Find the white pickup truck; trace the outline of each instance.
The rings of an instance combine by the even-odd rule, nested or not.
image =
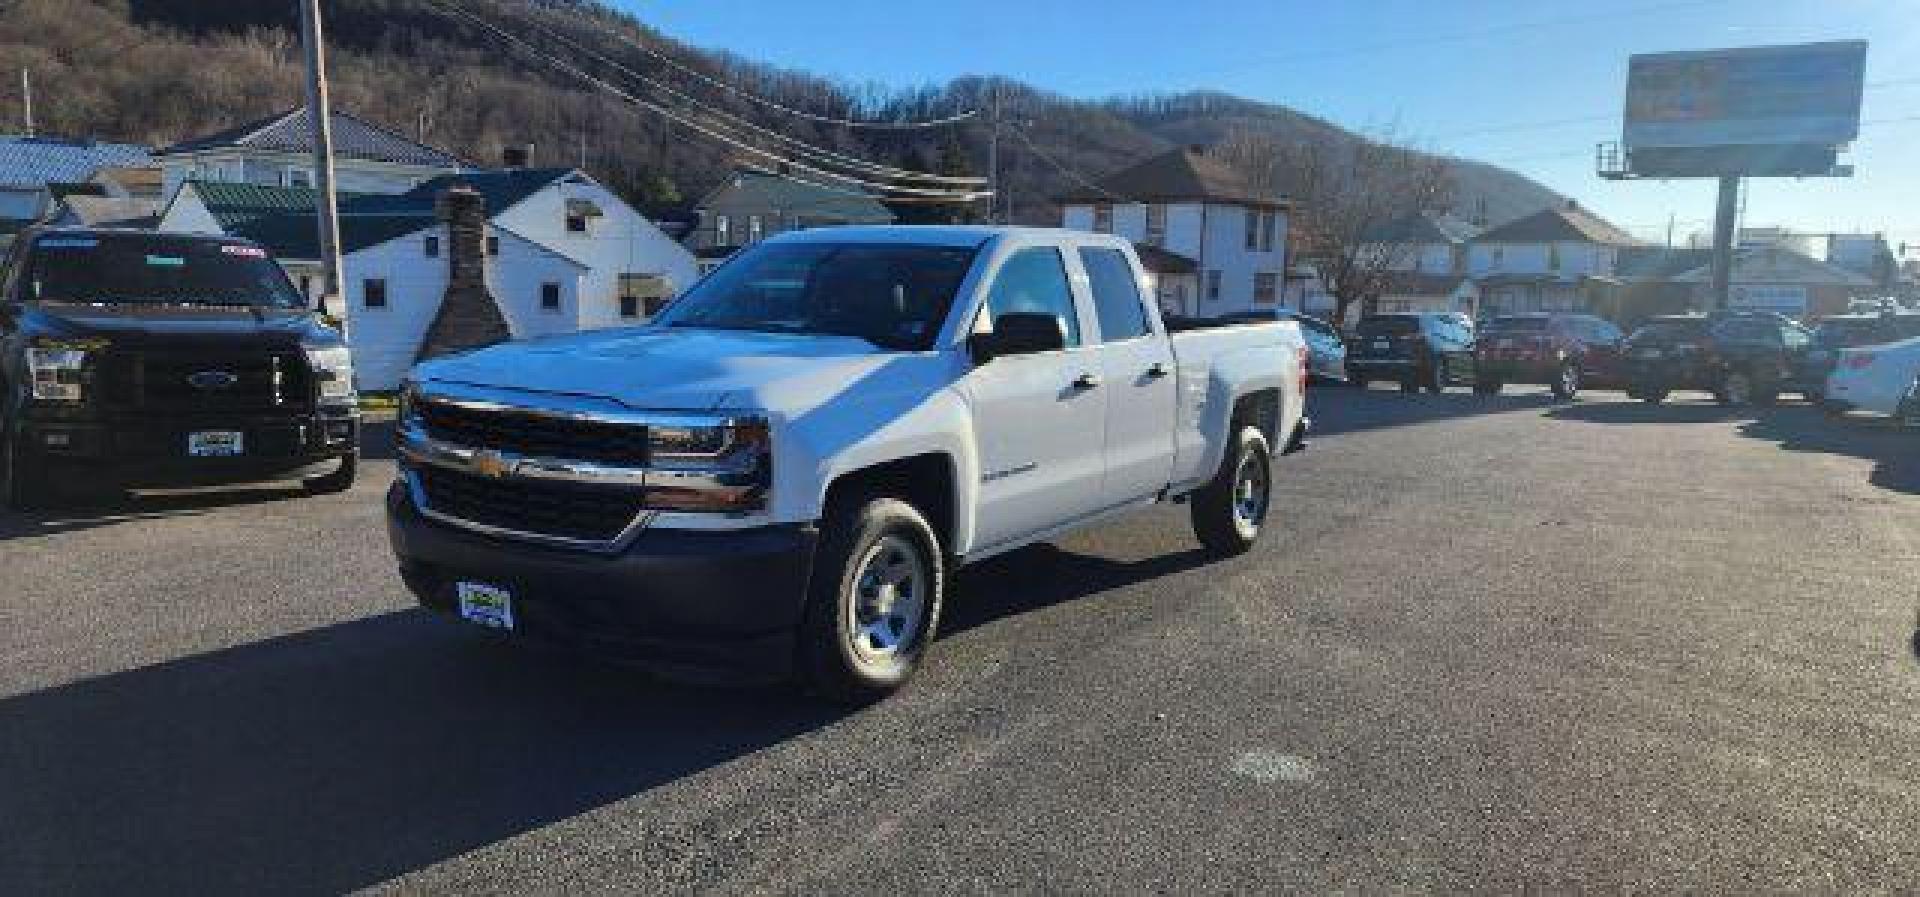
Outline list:
[[[1304,447],[1305,345],[1293,322],[1163,324],[1130,243],[1112,236],[1047,229],[980,227],[826,228],[782,235],[746,248],[645,326],[505,344],[420,365],[403,390],[399,428],[400,479],[388,496],[390,538],[404,578],[423,604],[486,625],[561,641],[670,670],[792,676],[827,696],[861,701],[885,694],[907,680],[934,638],[954,568],[1162,501],[1187,500],[1199,541],[1221,555],[1246,551],[1258,537],[1272,499],[1271,457]]]

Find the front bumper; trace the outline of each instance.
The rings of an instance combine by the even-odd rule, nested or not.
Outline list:
[[[120,486],[202,485],[267,479],[356,453],[359,442],[360,421],[357,409],[341,408],[336,411],[289,414],[200,414],[165,417],[134,415],[90,415],[55,409],[38,409],[23,420],[19,433],[24,454],[55,470],[72,470],[100,482]],[[231,457],[190,457],[187,452],[189,434],[198,431],[237,431],[243,434],[242,454]]]
[[[659,670],[771,681],[790,675],[795,635],[803,616],[817,531],[810,527],[790,526],[711,532],[647,530],[621,551],[607,554],[544,546],[472,532],[424,518],[402,484],[396,483],[387,496],[389,538],[403,577],[424,607],[446,612],[457,612],[456,582],[468,581],[506,588],[514,595],[515,634]]]
[[[1420,369],[1419,363],[1412,359],[1388,358],[1354,358],[1350,356],[1345,364],[1350,378],[1389,379],[1412,375]]]

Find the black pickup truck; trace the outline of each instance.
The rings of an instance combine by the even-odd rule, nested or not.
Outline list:
[[[356,467],[359,419],[349,353],[338,331],[324,325],[267,252],[249,241],[135,230],[29,229],[16,239],[0,268],[0,502],[17,509],[44,507],[75,491],[199,485],[299,478],[310,492],[342,491],[352,485]]]

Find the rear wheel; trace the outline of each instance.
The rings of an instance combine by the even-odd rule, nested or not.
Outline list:
[[[48,509],[53,505],[58,496],[47,472],[42,465],[22,450],[23,435],[16,432],[12,425],[0,427],[0,503],[9,509],[22,512]]]
[[[861,704],[881,698],[903,686],[911,677],[936,633],[944,597],[944,566],[937,536],[920,511],[904,501],[885,496],[859,495],[836,501],[826,521],[810,588],[809,607],[801,629],[797,667],[804,684],[816,693],[834,700]]]
[[[1669,389],[1663,385],[1644,385],[1637,388],[1629,394],[1634,397],[1650,404],[1660,404],[1666,400],[1670,393]]]
[[[1250,549],[1258,539],[1271,503],[1271,452],[1265,437],[1257,427],[1240,425],[1213,480],[1194,494],[1190,504],[1190,515],[1194,532],[1208,552],[1218,556],[1238,555]]]
[[[1411,394],[1418,393],[1421,387],[1420,378],[1417,376],[1409,376],[1404,378],[1400,382],[1400,388],[1402,393]]]
[[[1473,387],[1474,393],[1478,395],[1490,396],[1497,395],[1502,391],[1504,385],[1500,381],[1494,380],[1477,380]]]
[[[1429,391],[1435,394],[1442,393],[1448,381],[1448,372],[1445,358],[1436,358],[1430,366],[1429,374],[1425,385]]]

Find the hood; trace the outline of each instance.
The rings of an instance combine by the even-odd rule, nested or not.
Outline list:
[[[67,338],[103,338],[117,345],[134,346],[212,341],[288,347],[338,344],[338,334],[320,324],[309,311],[293,309],[264,309],[258,314],[243,308],[203,308],[172,306],[94,305],[50,303],[34,303],[21,307],[21,327],[27,332]]]
[[[424,363],[416,369],[416,378],[480,386],[604,398],[645,410],[706,410],[725,407],[790,412],[834,394],[882,367],[890,356],[859,339],[693,329],[639,328],[591,332],[506,344]]]

